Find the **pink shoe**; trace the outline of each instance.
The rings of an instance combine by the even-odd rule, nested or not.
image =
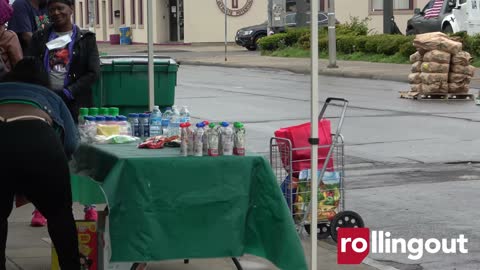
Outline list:
[[[84,211],[85,213],[84,219],[88,221],[97,221],[98,217],[98,214],[95,208],[93,207],[89,207]]]
[[[42,227],[46,226],[47,222],[47,219],[37,210],[36,210],[32,213],[33,215],[31,222],[31,226],[34,227]]]

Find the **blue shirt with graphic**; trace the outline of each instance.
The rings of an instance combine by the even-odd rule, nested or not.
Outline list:
[[[38,10],[32,6],[29,0],[16,0],[13,4],[14,13],[12,17],[8,23],[8,29],[16,33],[22,33],[29,32],[33,33],[40,29],[44,27],[48,22],[47,10],[45,9]]]

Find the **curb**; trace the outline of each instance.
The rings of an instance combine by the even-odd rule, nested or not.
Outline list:
[[[378,80],[394,81],[399,82],[408,83],[408,77],[403,75],[383,74],[375,74],[367,72],[358,72],[339,69],[335,69],[319,68],[319,75],[339,77],[354,78],[358,78]],[[234,63],[229,63],[209,62],[190,60],[182,60],[178,59],[177,62],[181,65],[212,66],[226,67],[235,68],[256,68],[270,70],[281,70],[288,71],[293,73],[302,74],[310,74],[310,67],[301,68],[303,67],[294,67],[290,68],[286,67],[274,67],[267,65],[257,65]]]

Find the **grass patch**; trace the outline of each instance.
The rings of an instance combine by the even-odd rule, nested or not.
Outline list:
[[[394,55],[372,54],[368,54],[360,52],[356,52],[351,54],[345,54],[337,53],[337,60],[358,61],[371,62],[384,63],[405,64],[409,64],[409,59],[403,56],[398,53]],[[264,51],[263,50],[262,55],[266,56],[283,57],[287,57],[306,58],[310,57],[310,51],[297,47],[287,47],[272,52]],[[319,59],[328,59],[328,52],[319,52]],[[475,58],[472,65],[476,67],[480,67],[480,59]]]

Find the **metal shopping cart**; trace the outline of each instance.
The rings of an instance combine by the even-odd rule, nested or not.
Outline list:
[[[325,102],[319,116],[319,125],[318,176],[319,176],[317,224],[318,239],[324,239],[330,236],[336,242],[338,228],[349,228],[364,227],[364,223],[360,215],[352,211],[345,211],[345,173],[344,138],[340,133],[348,104],[348,100],[337,98],[328,98]],[[301,125],[284,128],[276,131],[275,136],[270,139],[270,163],[280,185],[299,233],[305,231],[310,234],[311,228],[311,177],[312,173],[309,169],[311,160],[310,156],[311,150],[308,139],[310,135],[310,122]],[[336,117],[337,123],[335,134],[331,132],[331,121],[324,118],[326,110],[332,102],[341,103],[340,117]]]

